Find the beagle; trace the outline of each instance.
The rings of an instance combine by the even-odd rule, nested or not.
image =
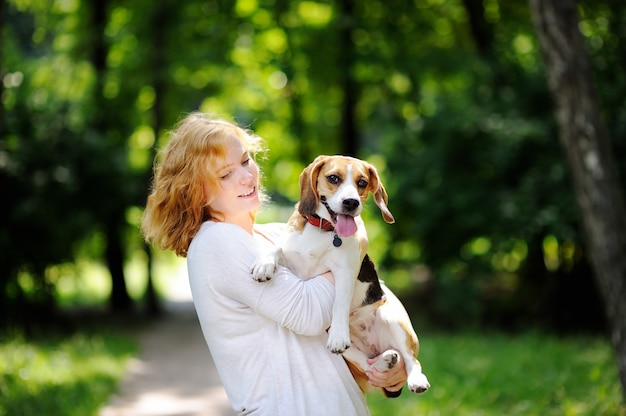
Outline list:
[[[284,240],[276,245],[276,249],[258,258],[252,269],[253,278],[260,282],[270,280],[278,264],[284,265],[301,278],[310,278],[330,270],[335,278],[335,297],[327,347],[332,353],[341,353],[348,362],[361,388],[365,391],[368,385],[365,372],[370,369],[367,359],[383,353],[383,357],[374,365],[381,371],[388,371],[398,362],[398,350],[402,355],[406,365],[410,390],[417,393],[425,392],[430,386],[416,358],[418,350],[418,341],[406,311],[397,298],[380,283],[373,264],[367,255],[360,265],[360,246],[366,247],[367,241],[365,227],[360,215],[369,193],[373,193],[374,200],[387,224],[395,222],[393,216],[387,207],[388,195],[374,166],[362,160],[345,156],[323,156],[316,158],[300,175],[300,200],[288,222],[288,229]],[[349,348],[352,343],[357,348]]]

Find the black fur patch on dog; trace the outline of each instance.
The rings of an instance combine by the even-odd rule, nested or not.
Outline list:
[[[369,287],[367,292],[366,297],[363,301],[362,305],[369,305],[378,302],[384,298],[384,293],[380,283],[376,269],[374,264],[371,260],[368,255],[366,255],[361,265],[360,271],[358,276],[358,280],[365,283],[369,283]]]

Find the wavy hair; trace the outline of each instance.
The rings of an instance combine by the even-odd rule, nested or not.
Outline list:
[[[211,201],[211,196],[205,194],[204,184],[208,182],[212,189],[219,185],[215,167],[227,157],[227,148],[234,138],[238,139],[253,157],[265,150],[263,141],[250,131],[224,119],[215,118],[208,114],[200,112],[192,112],[178,123],[170,134],[169,142],[158,154],[154,164],[154,178],[143,215],[141,227],[145,240],[154,244],[161,249],[172,250],[179,256],[186,257],[189,245],[204,221],[210,220],[221,221],[220,213],[211,210],[208,205]]]

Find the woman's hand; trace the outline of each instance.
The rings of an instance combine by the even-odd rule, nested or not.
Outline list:
[[[406,371],[404,360],[401,354],[398,354],[399,358],[398,361],[394,367],[388,371],[382,372],[374,368],[366,373],[369,383],[374,386],[384,388],[390,392],[396,392],[402,389],[408,378]],[[374,363],[380,358],[380,355],[370,359],[368,359],[368,364],[372,365]]]

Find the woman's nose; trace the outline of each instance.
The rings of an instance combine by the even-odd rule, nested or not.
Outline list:
[[[240,183],[242,184],[246,184],[250,182],[253,178],[254,176],[252,172],[244,168],[240,177]]]

